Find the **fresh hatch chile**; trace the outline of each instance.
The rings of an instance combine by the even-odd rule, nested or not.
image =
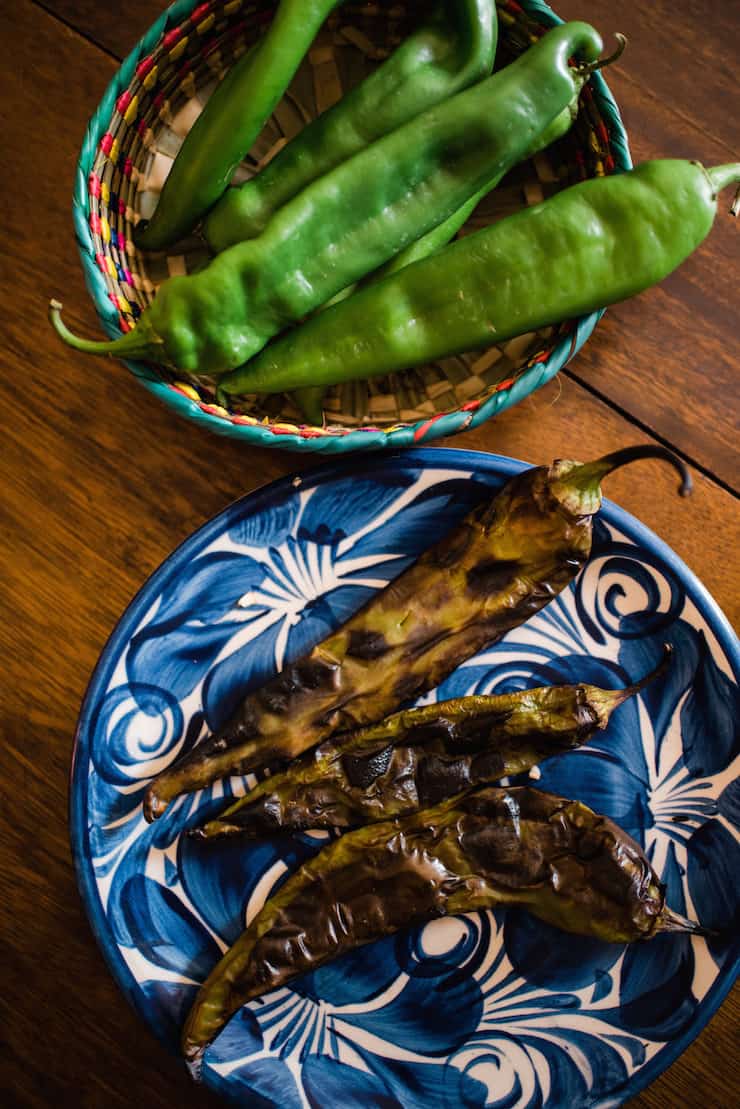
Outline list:
[[[359,287],[376,283],[384,277],[436,252],[450,242],[467,221],[479,203],[500,181],[503,173],[499,172],[452,215],[395,255],[386,263],[362,279]],[[576,79],[576,91],[572,100],[537,138],[530,149],[524,152],[523,161],[548,147],[566,134],[577,116],[580,88],[589,74],[584,72],[580,80]],[[325,392],[325,386],[308,385],[294,391],[294,398],[310,423],[321,424],[323,417],[323,399]],[[321,311],[353,294],[358,286],[350,286],[332,299],[327,306],[322,306]],[[602,67],[615,59],[611,57],[594,65],[592,69]]]
[[[622,689],[606,690],[587,684],[541,687],[498,695],[475,695],[416,708],[407,709],[349,735],[327,740],[291,763],[284,772],[272,775],[200,828],[191,829],[191,836],[208,839],[240,834],[258,837],[317,828],[345,828],[380,821],[433,805],[471,789],[530,769],[541,761],[585,743],[600,729],[606,729],[612,711],[666,670],[672,649],[667,645],[659,666],[641,681]]]
[[[494,0],[444,0],[428,24],[409,36],[386,61],[333,106],[300,131],[258,174],[238,188],[228,189],[204,220],[203,233],[212,250],[218,253],[233,244],[260,235],[275,212],[304,187],[368,145],[429,108],[485,77],[492,69],[497,38],[497,14]]]
[[[574,579],[591,552],[592,517],[601,507],[600,481],[616,468],[640,458],[659,457],[671,462],[681,473],[684,493],[691,488],[685,465],[661,446],[645,445],[619,451],[587,464],[561,459],[548,467],[529,468],[510,480],[497,495],[479,506],[336,631],[265,684],[247,695],[227,723],[180,757],[151,782],[144,796],[144,816],[151,821],[162,815],[175,796],[204,787],[218,779],[291,759],[332,735],[378,721],[436,685],[463,662],[541,609]]]
[[[680,916],[665,905],[665,891],[642,849],[614,823],[581,803],[528,787],[504,788],[488,787],[388,822],[366,825],[335,840],[297,870],[268,901],[201,986],[183,1029],[181,1045],[192,1072],[198,1075],[204,1051],[243,1004],[351,950],[424,920],[504,905],[522,906],[541,920],[570,932],[619,943],[650,939],[662,932],[704,933],[699,925]]]
[[[595,311],[657,284],[685,260],[709,233],[716,213],[718,192],[740,181],[740,162],[706,170],[699,162],[656,159],[623,174],[586,180],[467,237],[330,307],[269,345],[260,355],[219,381],[221,403],[236,395],[291,391],[308,384],[323,386],[388,374],[456,353],[470,351]]]
[[[491,179],[456,212],[446,220],[429,231],[364,279],[363,284],[372,283],[434,253],[449,243],[464,225],[482,199],[495,188],[501,179],[500,174]],[[592,73],[614,63],[623,53],[627,40],[624,35],[617,33],[618,46],[612,54],[596,62],[585,65],[579,70],[574,68],[575,83],[574,96],[568,104],[535,139],[531,147],[524,153],[523,160],[529,158],[551,146],[568,132],[578,115],[580,91]]]
[[[179,151],[164,185],[152,219],[137,226],[132,235],[140,250],[164,250],[188,234],[225,191],[239,163],[246,154],[287,88],[322,24],[341,0],[281,0],[263,38],[234,64],[209,99]]]
[[[57,302],[52,302],[51,319],[60,336],[79,351],[147,359],[181,370],[217,375],[236,367],[257,353],[273,335],[299,320],[448,217],[495,176],[514,165],[573,98],[583,79],[597,62],[602,40],[588,24],[576,22],[555,27],[508,67],[416,117],[318,179],[282,207],[259,238],[240,243],[219,254],[199,274],[174,276],[165,281],[133,330],[111,342],[86,341],[73,336],[62,323]],[[242,370],[229,377],[229,392],[240,388]],[[297,385],[312,384],[306,373]],[[583,60],[571,68],[571,55]]]

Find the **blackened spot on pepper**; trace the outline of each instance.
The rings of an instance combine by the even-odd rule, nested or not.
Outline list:
[[[420,802],[424,805],[434,805],[449,797],[468,789],[471,785],[468,760],[464,758],[452,759],[441,756],[431,755],[420,760],[417,772],[417,790]]]
[[[320,657],[310,656],[287,667],[255,694],[260,703],[269,711],[278,714],[286,713],[291,707],[294,697],[304,691],[331,690],[337,688],[340,666],[336,663],[330,663]]]
[[[449,748],[451,752],[476,751],[490,743],[493,734],[504,726],[510,713],[501,711],[488,713],[484,716],[478,716],[464,717],[456,723],[450,735]]]
[[[342,759],[342,765],[349,784],[355,788],[366,789],[379,777],[387,771],[393,752],[393,745],[389,744],[386,748],[369,755],[361,756],[344,755]]]
[[[505,760],[499,751],[486,751],[473,756],[470,767],[470,777],[473,784],[494,781],[502,776],[505,772]]]
[[[406,734],[405,743],[411,746],[430,744],[436,740],[442,740],[445,746],[454,734],[454,724],[444,717],[440,717],[411,727]]]
[[[393,695],[396,702],[400,704],[417,696],[425,691],[425,683],[424,678],[412,673],[407,674],[402,674],[396,681],[393,688]]]
[[[438,645],[450,636],[449,630],[443,628],[421,627],[408,634],[404,650],[401,656],[401,661],[412,661]]]
[[[296,682],[303,688],[308,690],[329,689],[337,688],[340,667],[338,663],[328,661],[319,657],[313,656],[298,662],[293,668],[296,678]]]
[[[453,567],[458,564],[465,554],[474,537],[475,531],[468,523],[463,523],[432,548],[428,557],[431,564],[441,568]]]
[[[238,743],[251,738],[256,738],[261,734],[259,726],[259,715],[252,700],[248,697],[241,704],[232,718],[222,731],[228,734],[231,741]]]
[[[514,560],[500,560],[489,558],[481,560],[469,569],[467,575],[467,585],[469,590],[475,594],[487,596],[506,590],[516,578],[521,569],[520,564]]]
[[[360,659],[373,660],[381,657],[390,650],[390,646],[382,632],[358,629],[353,629],[350,634],[347,654]]]

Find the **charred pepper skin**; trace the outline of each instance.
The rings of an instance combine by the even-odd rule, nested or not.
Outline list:
[[[256,46],[237,61],[214,92],[184,141],[166,181],[152,219],[137,226],[132,236],[140,250],[165,250],[189,233],[226,190],[238,164],[246,154],[288,86],[322,24],[341,0],[281,0],[266,33]]]
[[[383,64],[333,106],[301,130],[257,175],[236,189],[229,189],[208,214],[203,225],[203,235],[214,253],[262,233],[276,211],[305,187],[380,137],[410,120],[423,111],[485,77],[492,69],[497,40],[498,24],[495,0],[447,0],[427,25],[412,33]]]
[[[400,371],[454,354],[470,351],[604,308],[660,282],[697,248],[712,227],[720,189],[740,181],[740,162],[707,170],[698,163],[678,160],[647,161],[627,173],[584,181],[461,240],[330,307],[271,344],[251,362],[221,379],[218,392],[225,405],[231,396],[292,391],[307,384],[326,386]]]
[[[204,1051],[241,1005],[351,950],[416,923],[444,915],[508,905],[522,906],[539,918],[566,931],[617,943],[645,940],[665,931],[702,932],[700,926],[673,913],[665,904],[664,888],[640,847],[608,818],[598,815],[582,803],[526,787],[505,789],[489,787],[392,821],[364,826],[334,841],[292,875],[266,904],[202,985],[182,1032],[182,1051],[196,1074]]]
[[[51,321],[62,339],[79,351],[148,360],[186,372],[220,375],[253,357],[274,335],[292,325],[454,213],[492,177],[517,163],[544,129],[570,103],[583,78],[583,67],[597,62],[602,42],[595,29],[576,21],[552,29],[511,65],[397,128],[317,180],[282,207],[260,237],[230,247],[198,273],[167,278],[133,330],[110,342],[87,341],[73,336],[62,322],[57,308],[52,308]],[[575,54],[584,61],[573,67],[568,60]]]
[[[347,828],[388,819],[438,803],[447,798],[510,775],[522,773],[543,760],[586,743],[599,729],[605,730],[612,712],[666,669],[672,648],[666,646],[664,658],[656,669],[640,682],[622,689],[606,690],[587,684],[535,688],[502,695],[472,696],[401,711],[352,735],[330,739],[294,761],[285,771],[271,776],[200,828],[191,829],[190,836],[207,839],[240,834],[255,837],[320,828]]]
[[[338,630],[245,699],[225,726],[204,740],[156,777],[145,793],[144,814],[147,820],[157,819],[177,795],[202,788],[220,778],[290,759],[332,735],[376,722],[436,685],[462,662],[538,612],[571,582],[591,553],[592,517],[601,504],[600,481],[616,467],[640,458],[655,456],[669,460],[688,481],[687,468],[666,449],[649,445],[621,451],[589,464],[560,460],[548,467],[531,468],[512,478],[492,500],[479,506],[445,537],[410,566]]]

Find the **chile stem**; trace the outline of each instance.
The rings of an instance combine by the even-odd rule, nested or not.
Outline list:
[[[662,657],[653,670],[637,682],[622,689],[606,690],[590,687],[587,696],[588,703],[598,716],[599,725],[602,729],[606,727],[613,711],[656,679],[668,668],[672,657],[673,649],[671,644],[664,644]]]
[[[664,906],[659,916],[656,931],[661,933],[670,932],[686,933],[708,937],[718,935],[714,931],[684,917],[668,907]]]
[[[670,664],[673,653],[673,646],[669,643],[663,644],[663,653],[661,659],[651,672],[646,675],[641,679],[623,691],[627,696],[631,696],[639,692],[650,684],[665,672]]]
[[[652,457],[667,461],[676,469],[681,478],[680,495],[685,497],[691,494],[693,487],[691,475],[685,463],[667,448],[657,444],[647,444],[620,449],[601,458],[574,468],[565,479],[568,486],[579,492],[589,492],[597,489],[605,477],[622,466]]]
[[[77,336],[68,329],[61,317],[62,303],[52,298],[49,307],[49,320],[59,336],[70,347],[85,353],[157,360],[157,346],[163,347],[163,341],[157,337],[147,337],[143,327],[138,327],[114,340],[102,341],[88,340]]]
[[[740,163],[730,163],[706,169],[706,173],[711,183],[716,195],[728,186],[740,184]],[[733,209],[736,207],[738,198],[736,196]],[[736,210],[732,214],[737,215]]]
[[[575,72],[587,78],[594,72],[610,65],[620,58],[628,42],[626,36],[618,32],[614,34],[618,42],[618,46],[611,55],[593,62],[583,63],[574,67]]]

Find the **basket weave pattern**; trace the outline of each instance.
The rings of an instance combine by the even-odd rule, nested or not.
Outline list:
[[[132,227],[154,211],[163,182],[182,141],[225,70],[265,31],[276,5],[268,0],[214,0],[196,5],[190,0],[177,0],[153,26],[123,64],[90,123],[80,159],[74,201],[75,226],[88,286],[106,331],[113,337],[131,329],[163,279],[172,274],[191,272],[208,262],[208,249],[197,234],[166,255],[143,255],[133,246]],[[550,379],[588,338],[600,315],[592,315],[479,351],[376,380],[335,386],[325,396],[326,426],[306,427],[289,396],[250,398],[242,408],[230,412],[213,403],[213,382],[206,377],[166,376],[160,368],[138,362],[126,364],[146,386],[182,414],[207,424],[211,430],[269,445],[324,450],[390,447],[422,442],[477,425],[517,401]],[[398,4],[345,3],[329,19],[286,94],[234,178],[236,184],[258,171],[308,120],[327,108],[392,50],[424,16],[426,4],[410,0]],[[463,235],[586,177],[628,169],[631,163],[619,113],[600,75],[596,73],[581,95],[578,119],[568,135],[548,151],[517,168],[478,208],[462,231]],[[538,0],[500,2],[498,66],[517,56],[559,19]]]

